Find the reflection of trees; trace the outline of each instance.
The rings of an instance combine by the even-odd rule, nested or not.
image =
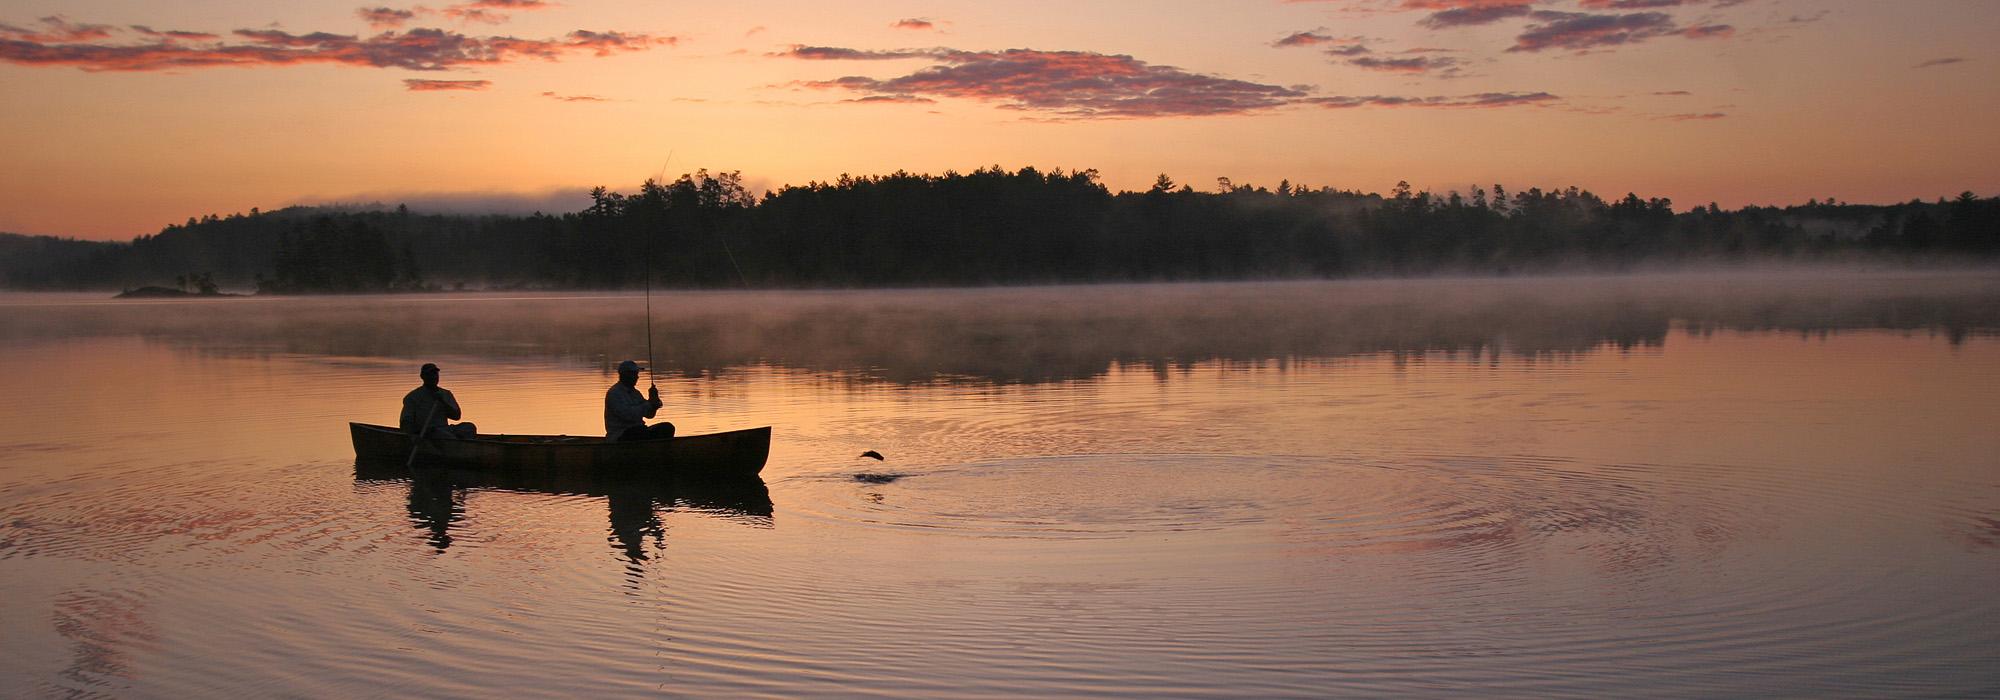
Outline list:
[[[656,339],[663,370],[696,376],[759,364],[908,384],[957,378],[1002,382],[1057,381],[1098,376],[1114,365],[1181,367],[1208,361],[1255,362],[1385,353],[1443,352],[1479,356],[1530,356],[1661,345],[1676,323],[1698,331],[1735,330],[1825,333],[1863,329],[1936,330],[1956,340],[2000,330],[2000,282],[1988,274],[1914,276],[1854,275],[1843,277],[1692,275],[1607,278],[1154,285],[872,292],[679,293],[655,295]],[[0,309],[0,330],[13,337],[131,334],[211,351],[426,358],[446,355],[570,359],[594,364],[644,354],[643,307],[637,297],[530,297],[507,299],[489,296],[458,300],[424,297],[368,297]]]
[[[519,469],[482,471],[424,466],[411,469],[397,462],[358,461],[355,466],[357,480],[409,482],[409,516],[418,527],[429,531],[427,542],[441,553],[452,544],[451,529],[465,517],[465,490],[484,489],[546,494],[595,496],[605,498],[610,518],[607,541],[625,556],[629,568],[639,571],[649,559],[646,543],[649,537],[657,548],[666,534],[660,515],[661,511],[694,513],[724,518],[760,527],[770,526],[774,508],[762,480],[711,481],[679,479],[670,475],[627,473],[610,470],[571,472]]]

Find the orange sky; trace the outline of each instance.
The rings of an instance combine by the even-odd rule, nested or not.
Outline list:
[[[409,4],[14,0],[0,7],[0,154],[0,230],[122,240],[190,217],[307,202],[373,200],[462,208],[559,209],[593,184],[628,191],[661,170],[739,170],[759,188],[867,172],[968,170],[984,165],[1097,168],[1112,189],[1143,189],[1159,172],[1206,190],[1218,176],[1274,187],[1279,180],[1383,192],[1400,179],[1438,191],[1500,182],[1513,189],[1578,185],[1604,195],[1670,196],[1678,206],[1798,203],[1813,197],[1877,203],[1971,191],[2000,195],[2000,88],[1992,78],[2000,4],[1984,0],[1914,2],[1757,0],[1416,0],[838,3],[777,0],[755,4],[498,0]]]

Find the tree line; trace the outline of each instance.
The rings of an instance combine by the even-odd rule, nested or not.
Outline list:
[[[1579,188],[1512,190],[1499,185],[1433,194],[1400,183],[1386,195],[1281,182],[1271,188],[1218,180],[1213,190],[1199,190],[1162,175],[1145,191],[1110,192],[1092,170],[1007,170],[996,166],[963,173],[848,176],[752,194],[738,172],[685,174],[670,182],[646,181],[629,195],[598,187],[583,211],[523,216],[425,215],[404,209],[299,207],[192,219],[124,244],[0,235],[0,284],[13,288],[82,289],[152,284],[204,275],[226,286],[276,293],[373,292],[435,289],[445,286],[571,288],[837,287],[1327,277],[1447,273],[1498,274],[1563,269],[1618,269],[1771,259],[1802,261],[1992,259],[2000,256],[2000,198],[1965,194],[1884,206],[1813,200],[1803,205],[1725,210],[1712,203],[1676,212],[1673,201],[1630,194],[1611,201]]]

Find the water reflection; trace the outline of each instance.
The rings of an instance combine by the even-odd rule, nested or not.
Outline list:
[[[1660,346],[1677,325],[1701,334],[1724,330],[1783,330],[1809,336],[1862,328],[1936,332],[1955,342],[2000,330],[2000,278],[1988,273],[1867,274],[1841,273],[1662,275],[1632,277],[1145,285],[869,292],[681,292],[655,296],[661,370],[687,376],[711,376],[747,366],[771,366],[899,383],[962,379],[1009,383],[1055,382],[1100,377],[1118,365],[1152,366],[1161,378],[1203,362],[1257,362],[1381,353],[1540,356]],[[50,337],[131,334],[205,352],[423,358],[452,355],[570,359],[607,366],[646,348],[639,296],[550,296],[388,297],[211,300],[170,304],[0,305],[0,337]]]
[[[427,532],[426,543],[440,554],[453,545],[452,529],[467,518],[466,491],[476,489],[568,496],[604,497],[609,512],[608,542],[626,558],[629,570],[641,570],[649,558],[647,541],[656,549],[664,545],[665,529],[661,517],[662,512],[694,513],[760,528],[772,528],[774,508],[766,485],[759,479],[717,481],[676,478],[670,475],[644,475],[595,472],[569,472],[526,469],[476,470],[420,465],[413,468],[391,461],[359,459],[354,464],[356,481],[408,482],[408,515],[413,526]]]

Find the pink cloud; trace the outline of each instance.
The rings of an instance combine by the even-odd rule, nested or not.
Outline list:
[[[404,83],[407,90],[420,92],[439,91],[479,91],[487,89],[492,83],[488,80],[448,80],[404,79]]]
[[[41,29],[33,29],[0,23],[0,38],[12,40],[39,43],[90,41],[110,37],[113,28],[109,25],[72,23],[59,14],[40,18]]]
[[[540,95],[547,98],[565,102],[609,102],[609,99],[602,97],[590,95],[561,95],[554,92],[542,92]]]
[[[907,95],[870,95],[864,97],[848,99],[842,102],[868,104],[934,104],[937,100]]]
[[[1546,106],[1560,103],[1561,97],[1545,92],[1529,93],[1482,93],[1458,96],[1411,97],[1389,96],[1339,96],[1308,98],[1300,102],[1332,109],[1345,109],[1365,107],[1465,109],[1500,108],[1522,106]]]
[[[1530,3],[1517,1],[1511,4],[1495,4],[1478,6],[1456,7],[1435,12],[1418,23],[1432,29],[1439,29],[1490,24],[1505,19],[1527,16],[1531,11]]]
[[[71,66],[87,71],[148,71],[235,66],[239,67],[326,64],[432,71],[448,70],[463,66],[500,64],[530,59],[554,61],[570,54],[583,53],[604,56],[618,52],[641,51],[660,45],[675,45],[677,38],[615,32],[574,31],[560,39],[523,39],[511,37],[474,37],[444,30],[420,28],[404,32],[388,31],[369,38],[320,32],[298,35],[276,30],[238,30],[233,33],[243,42],[193,46],[164,41],[143,44],[55,43],[0,39],[0,62],[34,66]]]
[[[397,28],[403,25],[414,18],[417,13],[412,10],[402,10],[385,7],[365,7],[356,9],[356,14],[373,29]]]
[[[1712,112],[1710,113],[1688,113],[1669,115],[1660,118],[1675,121],[1698,121],[1719,120],[1727,117],[1727,114],[1718,112]]]
[[[1353,58],[1345,62],[1350,65],[1368,70],[1388,72],[1424,74],[1436,73],[1443,74],[1454,74],[1460,71],[1461,60],[1449,57],[1415,56],[1406,58],[1387,58],[1365,57]]]
[[[1077,51],[1045,51],[1026,49],[975,52],[944,49],[865,51],[819,47],[798,47],[780,55],[818,60],[904,58],[926,58],[938,64],[902,76],[885,79],[855,76],[799,84],[815,89],[844,90],[900,100],[912,98],[957,98],[1001,103],[1003,109],[1053,113],[1066,118],[1146,118],[1244,114],[1283,106],[1307,95],[1302,90],[1187,72],[1176,67],[1153,65],[1129,56]]]
[[[1294,47],[1304,47],[1341,41],[1327,34],[1321,33],[1323,30],[1295,32],[1273,42],[1272,46],[1281,48]]]
[[[1563,49],[1578,51],[1605,48],[1637,43],[1663,36],[1681,35],[1690,38],[1720,38],[1730,36],[1734,29],[1728,25],[1703,25],[1687,28],[1678,27],[1670,16],[1663,13],[1649,12],[1608,15],[1570,12],[1536,11],[1531,16],[1539,23],[1529,25],[1516,39],[1516,44],[1507,52],[1537,52],[1549,49]]]
[[[175,41],[179,40],[200,41],[213,41],[219,39],[219,35],[208,33],[176,30],[158,31],[144,25],[131,25],[132,30],[145,36],[161,41]]]
[[[927,18],[905,18],[897,21],[889,25],[893,28],[913,30],[933,30],[937,27],[934,22]]]

